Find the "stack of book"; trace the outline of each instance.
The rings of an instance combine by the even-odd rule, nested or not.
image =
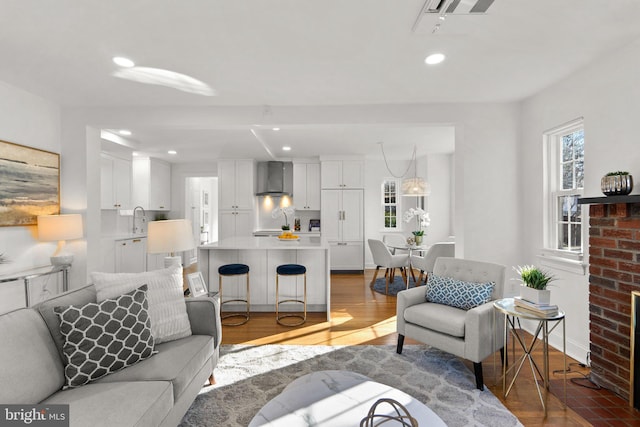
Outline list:
[[[514,305],[516,310],[529,314],[534,314],[538,316],[545,317],[555,317],[558,313],[558,306],[550,304],[539,304],[535,303],[525,300],[520,297],[514,297]]]

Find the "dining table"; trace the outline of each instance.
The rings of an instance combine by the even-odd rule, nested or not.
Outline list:
[[[406,243],[402,244],[394,243],[387,243],[386,245],[389,249],[393,249],[393,253],[398,250],[402,250],[408,252],[409,257],[408,260],[408,268],[411,276],[416,284],[417,282],[413,270],[411,263],[411,257],[414,252],[424,252],[428,250],[428,246],[424,245],[411,245]],[[407,290],[409,287],[409,274],[406,274],[406,284]]]

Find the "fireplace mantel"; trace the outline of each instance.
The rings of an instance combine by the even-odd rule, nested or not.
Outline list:
[[[578,204],[607,204],[630,203],[640,203],[640,194],[634,194],[630,195],[604,196],[597,197],[579,198],[578,200]]]

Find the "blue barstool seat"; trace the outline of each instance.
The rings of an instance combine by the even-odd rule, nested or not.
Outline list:
[[[221,315],[221,319],[234,318],[241,318],[241,320],[237,322],[222,322],[222,325],[229,326],[236,326],[244,324],[250,319],[250,296],[249,273],[249,265],[235,263],[223,265],[218,268],[219,280],[220,311],[222,312],[224,304],[235,303],[233,302],[246,304],[246,312],[235,312],[223,314]],[[224,299],[223,286],[223,277],[229,277],[238,276],[241,275],[246,275],[246,299],[238,298]]]
[[[278,323],[284,326],[298,326],[305,323],[307,314],[307,292],[306,267],[298,264],[284,264],[278,266],[276,269],[276,319]],[[304,276],[303,299],[293,298],[279,300],[280,295],[279,282],[280,276],[300,276],[300,275]],[[285,304],[287,303],[302,304],[303,308],[302,314],[287,312],[287,314],[280,314],[280,304]],[[282,322],[282,319],[290,317],[298,318],[301,320],[295,323],[286,323]]]

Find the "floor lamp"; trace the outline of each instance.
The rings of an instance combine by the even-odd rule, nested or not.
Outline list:
[[[166,253],[171,254],[164,259],[164,264],[165,268],[175,265],[181,265],[181,257],[176,255],[176,253],[188,250],[195,248],[192,226],[190,221],[186,219],[178,219],[174,220],[166,220],[152,221],[148,223],[147,238],[147,252],[151,254]]]

